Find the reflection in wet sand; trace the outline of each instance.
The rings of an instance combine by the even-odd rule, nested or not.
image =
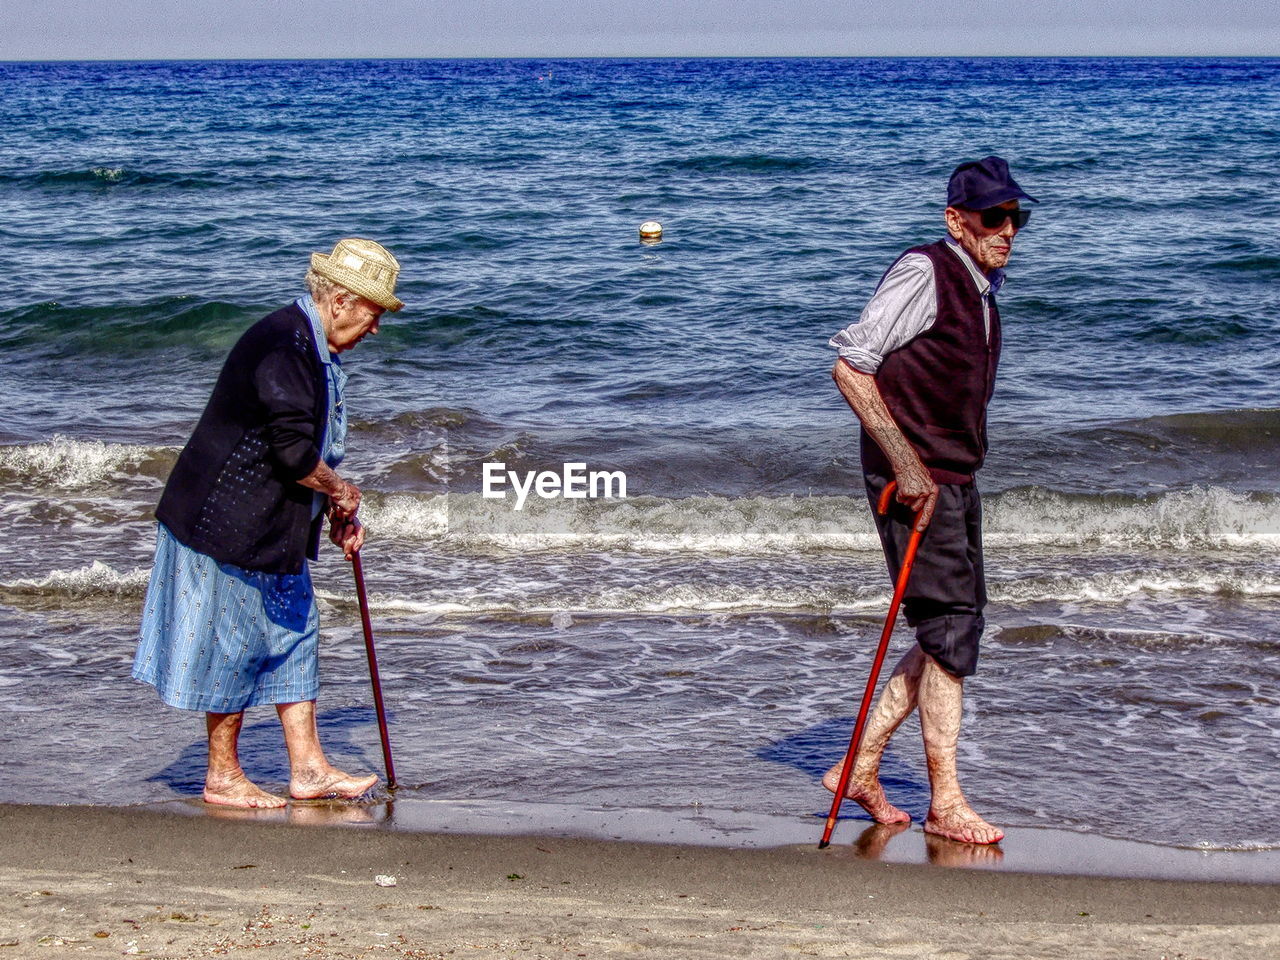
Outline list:
[[[950,867],[997,867],[1004,858],[1004,852],[996,844],[972,844],[952,840],[931,834],[925,834],[925,848],[929,862],[934,865]]]
[[[854,848],[860,857],[866,859],[877,860],[881,859],[889,840],[908,829],[910,825],[906,823],[894,823],[888,824],[874,823],[860,834],[854,844]]]
[[[919,833],[923,837],[925,855],[929,863],[938,866],[958,868],[991,867],[999,866],[1005,854],[998,845],[984,845],[964,843],[925,833]],[[888,824],[874,823],[861,832],[852,845],[853,852],[860,858],[871,860],[883,860],[889,843],[894,838],[910,829],[910,825],[902,823]],[[900,848],[893,860],[901,860],[905,851]]]
[[[240,808],[200,803],[198,807],[204,815],[222,819],[249,822],[276,823],[303,826],[351,826],[370,825],[392,820],[392,801],[377,805],[339,801],[301,801],[293,800],[287,806],[278,808]]]

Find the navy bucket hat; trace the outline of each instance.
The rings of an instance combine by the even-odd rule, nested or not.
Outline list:
[[[999,156],[989,156],[981,160],[962,163],[952,172],[948,185],[947,206],[975,210],[983,210],[1011,200],[1024,199],[1033,202],[1039,202],[1021,189],[1010,174],[1007,162]]]

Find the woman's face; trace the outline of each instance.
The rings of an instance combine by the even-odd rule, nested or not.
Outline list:
[[[330,322],[325,326],[330,353],[338,353],[351,349],[367,335],[376,335],[385,309],[357,295],[343,292],[336,295],[328,303]]]

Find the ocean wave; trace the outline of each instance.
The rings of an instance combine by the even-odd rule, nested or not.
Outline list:
[[[425,431],[475,429],[492,431],[505,429],[503,424],[470,407],[437,406],[418,410],[409,410],[376,420],[353,419],[351,425],[380,438],[400,439],[416,436]]]
[[[445,494],[405,494],[371,498],[361,510],[366,523],[377,536],[416,541],[439,541],[462,550],[537,551],[623,550],[747,555],[835,549],[869,551],[879,544],[863,507],[849,498],[819,497],[734,498],[708,496],[679,499],[652,497],[606,500],[542,500],[533,495],[518,512],[513,499],[484,499],[481,494]]]
[[[529,617],[550,619],[552,626],[562,629],[572,626],[575,618],[591,619],[622,616],[707,615],[731,616],[764,613],[786,615],[808,614],[881,617],[891,593],[878,587],[846,588],[834,594],[821,587],[781,582],[770,588],[744,583],[710,587],[690,584],[668,587],[629,586],[600,589],[588,595],[567,588],[563,594],[528,598],[515,592],[506,597],[495,597],[491,590],[460,600],[455,592],[448,597],[401,596],[377,593],[367,596],[371,609],[383,615],[407,615],[435,617]],[[356,601],[352,594],[317,589],[317,597],[335,606],[354,610]]]
[[[94,440],[79,440],[55,434],[50,440],[40,443],[0,447],[0,481],[20,483],[24,487],[37,486],[67,491],[80,491],[118,479],[135,479],[140,476],[163,477],[172,463],[176,451],[167,447],[152,447],[130,444],[112,444]]]
[[[1055,175],[1071,172],[1087,172],[1095,169],[1103,162],[1097,154],[1085,154],[1077,149],[1076,155],[1054,156],[1050,158],[1032,159],[1023,162],[1028,173]]]
[[[1095,547],[1141,550],[1156,549],[1231,549],[1245,547],[1280,549],[1280,502],[1273,496],[1250,496],[1211,486],[1147,497],[1068,495],[1033,487],[1005,492],[984,502],[984,537],[988,543],[1005,546],[1038,545],[1068,548]]]
[[[146,171],[104,164],[87,168],[46,170],[20,174],[0,175],[0,183],[39,189],[137,187],[166,187],[185,190],[200,189],[224,189],[232,183],[225,175],[206,171]]]
[[[738,556],[800,552],[877,551],[880,546],[862,497],[799,496],[730,498],[715,495],[680,498],[641,497],[607,500],[541,500],[531,495],[520,511],[513,510],[515,499],[484,499],[479,493],[371,495],[363,508],[365,521],[378,536],[411,541],[436,541],[459,550],[536,551],[621,550],[726,554]],[[1202,488],[1150,497],[1070,495],[1033,487],[986,497],[984,539],[990,548],[1110,549],[1143,552],[1173,549],[1186,551],[1249,548],[1280,551],[1280,502],[1274,497],[1249,496],[1218,488]]]
[[[584,461],[598,467],[626,470],[636,492],[662,497],[708,494],[736,497],[764,494],[850,496],[861,488],[857,454],[845,423],[770,427],[690,426],[663,423],[570,427],[515,427],[500,418],[465,407],[435,407],[355,423],[355,427],[386,449],[373,452],[375,459],[434,450],[447,439],[451,490],[462,494],[479,490],[482,462],[503,459],[511,469],[556,469],[560,463]],[[1018,423],[993,426],[1000,434],[979,484],[986,494],[1035,484],[1065,492],[1087,493],[1100,489],[1133,497],[1198,486],[1280,492],[1271,464],[1280,453],[1280,409],[1239,409],[1126,419],[1050,431]],[[616,408],[694,396],[715,402],[715,379],[686,378],[600,386],[591,392],[592,401],[606,400]]]
[[[1196,570],[1163,572],[1157,569],[1016,579],[988,585],[990,598],[994,602],[1016,607],[1039,603],[1119,603],[1135,597],[1226,597],[1261,599],[1280,598],[1280,575],[1255,570],[1225,569],[1214,566]]]
[[[1248,317],[1229,315],[1225,316],[1187,318],[1174,325],[1155,320],[1148,328],[1134,331],[1130,337],[1137,342],[1172,344],[1205,344],[1247,339],[1262,331],[1250,325]]]
[[[1049,433],[1026,425],[994,428],[1002,433],[982,478],[986,484],[1017,478],[1024,484],[1039,477],[1050,478],[1042,486],[1081,492],[1118,489],[1134,495],[1147,491],[1156,494],[1172,489],[1225,487],[1272,492],[1280,491],[1272,465],[1280,454],[1280,409],[1258,408],[1171,414],[1119,420]]]
[[[879,551],[878,542],[863,495],[638,495],[592,499],[543,499],[531,492],[518,511],[514,491],[500,499],[485,499],[479,491],[479,462],[500,460],[523,470],[544,462],[545,449],[526,456],[531,439],[518,437],[498,447],[478,444],[495,426],[465,408],[438,408],[385,421],[355,424],[355,438],[377,437],[376,446],[393,448],[365,455],[362,517],[379,538],[432,543],[460,552],[577,552],[611,550],[741,556]],[[1016,550],[1208,551],[1250,549],[1270,554],[1280,550],[1280,496],[1268,493],[1243,493],[1216,486],[1200,486],[1158,494],[1074,493],[1027,485],[984,497],[984,538],[989,547]],[[0,446],[0,481],[51,500],[108,484],[129,484],[133,496],[164,481],[177,453],[177,447],[110,443],[56,435],[43,442]],[[1206,427],[1183,423],[1183,429],[1225,431],[1221,424]],[[583,460],[575,448],[565,462]],[[736,463],[731,462],[721,472],[728,477]],[[461,483],[467,492],[447,492]]]
[[[655,170],[690,172],[702,174],[729,174],[734,173],[763,174],[844,168],[845,164],[825,157],[785,156],[764,154],[732,155],[714,154],[666,160],[653,165]]]
[[[1280,273],[1280,257],[1261,253],[1245,253],[1240,255],[1211,262],[1205,265],[1206,269],[1223,271],[1229,273],[1243,273],[1255,277],[1260,274],[1275,274]]]
[[[428,589],[411,596],[376,594],[369,597],[371,608],[385,615],[403,614],[438,617],[510,616],[551,618],[552,626],[569,627],[573,618],[672,615],[812,615],[867,618],[880,621],[888,607],[892,592],[886,582],[836,586],[780,578],[766,587],[755,582],[755,576],[743,576],[743,582],[657,586],[596,587],[585,592],[575,583],[564,584],[562,589],[530,598],[515,589],[505,596],[491,584],[487,589],[461,599],[456,591],[434,598]],[[1165,576],[1137,572],[1013,580],[988,584],[991,603],[1015,609],[1041,604],[1091,603],[1112,606],[1139,597],[1170,601],[1205,597],[1263,599],[1280,598],[1280,577],[1203,571],[1198,574]],[[1177,646],[1222,642],[1221,638],[1201,632],[1179,634],[1127,630],[1131,644],[1162,644]],[[355,609],[354,595],[318,589],[317,596],[336,606]],[[1112,641],[1125,638],[1126,630],[1101,630]],[[1086,632],[1055,626],[1052,630],[1082,635]]]
[[[485,573],[483,585],[438,587],[430,579],[398,578],[395,592],[375,591],[369,595],[370,608],[379,614],[439,617],[543,617],[561,629],[572,625],[574,618],[671,615],[813,615],[881,619],[892,595],[887,576],[852,576],[835,581],[829,576],[814,576],[802,569],[781,571],[763,583],[759,567],[748,565],[715,582],[694,577],[675,583],[670,576],[632,581],[606,575],[596,581],[562,568],[558,583],[541,582],[533,591],[520,575]],[[1139,570],[1023,577],[997,580],[989,584],[990,601],[998,607],[1017,609],[1043,604],[1119,604],[1140,596],[1165,601],[1209,597],[1272,600],[1280,597],[1280,573],[1206,566],[1198,569],[1173,571]],[[45,576],[0,583],[0,601],[24,607],[60,608],[71,602],[136,602],[145,595],[149,569],[120,570],[98,559],[76,569],[54,569]],[[1143,645],[1224,642],[1200,629],[1179,633],[1111,628],[1077,628],[1047,625],[1008,630],[1003,642],[1025,643],[1066,632],[1086,641],[1091,630],[1111,640]],[[330,605],[352,613],[356,601],[350,590],[319,587],[316,597]]]
[[[20,579],[13,582],[0,584],[0,596],[10,602],[45,603],[56,605],[67,600],[135,600],[144,597],[150,571],[142,568],[122,572],[99,560],[94,560],[89,565],[69,570],[55,569],[42,579]]]
[[[377,592],[370,597],[371,606],[382,614],[445,617],[550,617],[554,626],[570,626],[573,618],[668,615],[756,615],[849,617],[882,621],[893,591],[881,567],[868,575],[864,567],[852,568],[844,578],[803,566],[777,570],[768,576],[758,565],[745,563],[728,571],[720,565],[716,580],[685,572],[683,582],[674,582],[671,573],[631,580],[606,573],[580,574],[561,567],[553,584],[544,577],[533,590],[522,574],[488,571],[483,586],[460,589],[455,582],[441,589],[427,582],[418,587],[402,580],[394,593]],[[1280,597],[1280,575],[1261,570],[1204,565],[1166,573],[1145,569],[1020,577],[1004,573],[988,584],[990,599],[996,608],[1025,609],[1043,605],[1089,604],[1112,607],[1140,597],[1167,604],[1202,602],[1206,597],[1272,601]],[[1112,628],[1079,628],[1050,623],[1011,631],[1007,642],[1030,642],[1043,635],[1069,634],[1087,643],[1091,630],[1111,641],[1142,646],[1241,642],[1197,627],[1181,632]],[[354,610],[355,598],[349,591],[320,590],[317,595],[336,606]]]
[[[143,355],[172,345],[193,346],[224,350],[230,346],[236,336],[261,315],[260,309],[222,301],[179,296],[162,298],[150,302],[97,305],[69,305],[51,301],[31,303],[0,311],[0,349],[35,348],[36,352],[64,356],[77,356],[85,352],[110,352],[128,356]]]

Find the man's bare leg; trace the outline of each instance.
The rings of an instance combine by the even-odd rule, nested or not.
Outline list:
[[[203,798],[207,803],[246,808],[282,807],[286,804],[285,798],[268,793],[254,784],[245,775],[238,761],[238,739],[243,720],[243,711],[229,714],[206,713],[208,739],[208,764]]]
[[[925,832],[967,843],[988,844],[1000,842],[1004,835],[1000,829],[987,823],[968,804],[959,786],[957,768],[957,747],[963,709],[963,680],[949,673],[930,657],[926,656],[919,684],[919,707],[926,758],[932,793],[930,810],[924,825]]]
[[[913,646],[897,665],[869,717],[844,797],[856,801],[879,823],[908,823],[911,816],[888,802],[878,776],[881,760],[892,735],[917,705],[919,685],[922,671],[928,658],[918,644]],[[838,787],[844,764],[843,759],[823,776],[823,787],[834,793]]]
[[[377,774],[356,778],[329,765],[320,745],[317,731],[314,700],[276,705],[284,733],[291,766],[290,794],[294,799],[345,798],[360,797],[378,782]]]

